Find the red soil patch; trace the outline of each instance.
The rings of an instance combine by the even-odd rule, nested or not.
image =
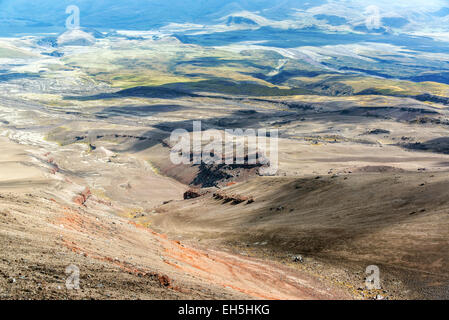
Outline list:
[[[85,205],[85,204],[91,195],[92,195],[90,190],[87,186],[86,189],[79,195],[73,198],[73,202],[81,206]]]

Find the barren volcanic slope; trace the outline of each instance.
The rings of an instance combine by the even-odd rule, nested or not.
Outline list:
[[[326,25],[321,29],[296,24],[294,33],[279,22],[244,12],[207,26],[170,24],[157,31],[96,33],[92,29],[86,38],[75,39],[73,34],[4,38],[0,40],[0,142],[0,299],[8,299],[342,299],[372,299],[449,298],[449,187],[449,143],[447,132],[449,123],[446,42],[419,36],[401,36],[389,29],[373,34]],[[278,129],[279,169],[273,177],[259,176],[261,167],[248,165],[172,164],[170,134],[178,128],[192,132],[193,121],[201,121],[202,129]],[[382,289],[369,290],[365,287],[366,268],[371,265],[379,266]],[[80,290],[67,290],[65,269],[70,265],[80,269]]]

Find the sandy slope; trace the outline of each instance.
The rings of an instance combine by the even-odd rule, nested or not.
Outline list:
[[[17,144],[11,143],[6,137],[0,137],[0,143],[2,147],[2,151],[0,154],[0,188],[5,190],[12,189],[22,192],[44,184],[49,183],[43,172],[37,168],[35,164],[31,162],[24,147]]]
[[[92,195],[88,196],[84,205],[78,205],[66,196],[75,189],[73,183],[61,182],[61,172],[52,173],[45,167],[30,167],[32,162],[23,147],[2,139],[1,144],[4,151],[2,157],[15,160],[8,169],[24,166],[29,170],[20,172],[20,179],[11,181],[7,170],[0,177],[0,182],[3,186],[0,192],[0,299],[83,299],[87,298],[104,299],[112,298],[135,299],[171,299],[184,298],[205,299],[348,299],[352,296],[345,290],[332,284],[324,282],[318,278],[280,264],[242,256],[227,252],[191,246],[172,240],[145,227],[113,214],[114,205]],[[70,265],[75,265],[80,268],[81,290],[65,290],[65,268]],[[38,189],[35,184],[45,182]]]
[[[254,196],[255,203],[234,205],[214,198],[212,192],[200,198],[189,200],[180,199],[185,186],[171,179],[162,177],[140,160],[125,154],[115,155],[108,161],[109,154],[100,148],[87,153],[78,145],[46,151],[47,146],[23,146],[3,138],[1,159],[9,165],[3,167],[0,177],[0,244],[0,292],[1,298],[76,298],[165,299],[169,298],[312,299],[335,299],[370,298],[379,294],[389,298],[432,297],[447,298],[448,279],[445,273],[448,266],[448,173],[416,173],[371,167],[359,173],[304,178],[256,177],[223,190],[227,195]],[[364,269],[373,263],[382,269],[382,290],[369,292],[364,289]],[[72,263],[81,269],[81,291],[65,290],[65,268]],[[139,201],[156,185],[160,192],[151,193],[147,205]],[[306,259],[304,264],[292,263],[292,255],[300,254]],[[129,211],[131,203],[140,203],[143,207],[136,211]],[[86,170],[102,172],[100,176],[85,174]],[[76,203],[81,194],[84,204]],[[175,200],[162,205],[163,199]]]
[[[235,246],[238,250],[251,253],[256,256],[265,256],[289,263],[291,255],[300,253],[313,261],[318,260],[331,266],[323,272],[331,273],[332,268],[341,268],[339,272],[350,276],[336,276],[337,280],[345,279],[355,290],[363,284],[364,269],[370,265],[377,265],[381,268],[384,285],[391,297],[429,297],[448,298],[449,279],[446,272],[449,266],[448,240],[449,236],[449,173],[409,173],[399,172],[369,173],[297,179],[293,178],[256,178],[223,190],[224,194],[254,197],[255,203],[234,204],[214,198],[212,194],[188,201],[168,204],[158,209],[161,213],[149,218],[153,223],[153,227],[187,239],[198,239],[206,243],[220,243]]]

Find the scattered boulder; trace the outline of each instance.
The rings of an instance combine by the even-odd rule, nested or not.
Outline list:
[[[86,201],[89,199],[92,194],[89,188],[87,186],[84,191],[79,194],[78,196],[74,197],[73,202],[74,202],[80,206],[85,205]]]
[[[194,189],[190,189],[186,191],[183,196],[184,198],[184,200],[193,199],[200,197],[203,195],[204,195],[200,190]]]
[[[121,184],[120,187],[121,188],[128,190],[131,190],[132,188],[132,184],[131,186],[130,182],[126,182],[128,183]]]
[[[389,130],[381,129],[373,129],[375,130],[370,130],[372,131],[367,132],[367,134],[374,135],[386,134],[390,134],[390,131]]]
[[[230,203],[234,205],[240,204],[244,202],[247,202],[247,204],[250,204],[255,202],[254,198],[240,195],[232,194],[227,194],[223,192],[218,191],[213,194],[213,198],[219,200],[224,200],[224,203]]]
[[[366,166],[358,168],[355,170],[356,172],[369,173],[403,173],[407,171],[401,168],[390,166],[384,166],[380,165],[378,166]]]
[[[171,281],[169,277],[165,275],[158,275],[158,279],[160,283],[163,287],[170,287],[171,285]]]

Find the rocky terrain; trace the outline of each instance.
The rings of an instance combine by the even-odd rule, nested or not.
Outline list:
[[[136,38],[113,34],[99,38],[87,46],[55,46],[51,39],[39,37],[4,38],[0,40],[0,125],[2,153],[0,157],[0,299],[407,299],[448,298],[449,279],[446,273],[449,261],[448,179],[449,157],[447,137],[449,87],[441,82],[413,82],[407,75],[386,77],[355,71],[366,58],[359,55],[352,60],[332,59],[333,48],[313,47],[332,60],[332,67],[310,60],[312,48],[307,58],[294,50],[224,43],[221,47],[203,47],[197,37],[165,36]],[[261,165],[172,164],[170,134],[178,128],[192,132],[193,120],[202,122],[202,129],[278,129],[279,171],[272,177],[260,176]],[[381,271],[382,289],[368,290],[365,285],[366,266],[377,265]],[[66,289],[66,267],[75,265],[80,271],[80,290]],[[427,65],[434,57],[428,55],[412,61],[405,54],[390,48],[407,67],[406,73],[419,63]],[[375,45],[364,52],[372,62],[383,54]],[[337,69],[340,64],[358,64],[357,68]]]

